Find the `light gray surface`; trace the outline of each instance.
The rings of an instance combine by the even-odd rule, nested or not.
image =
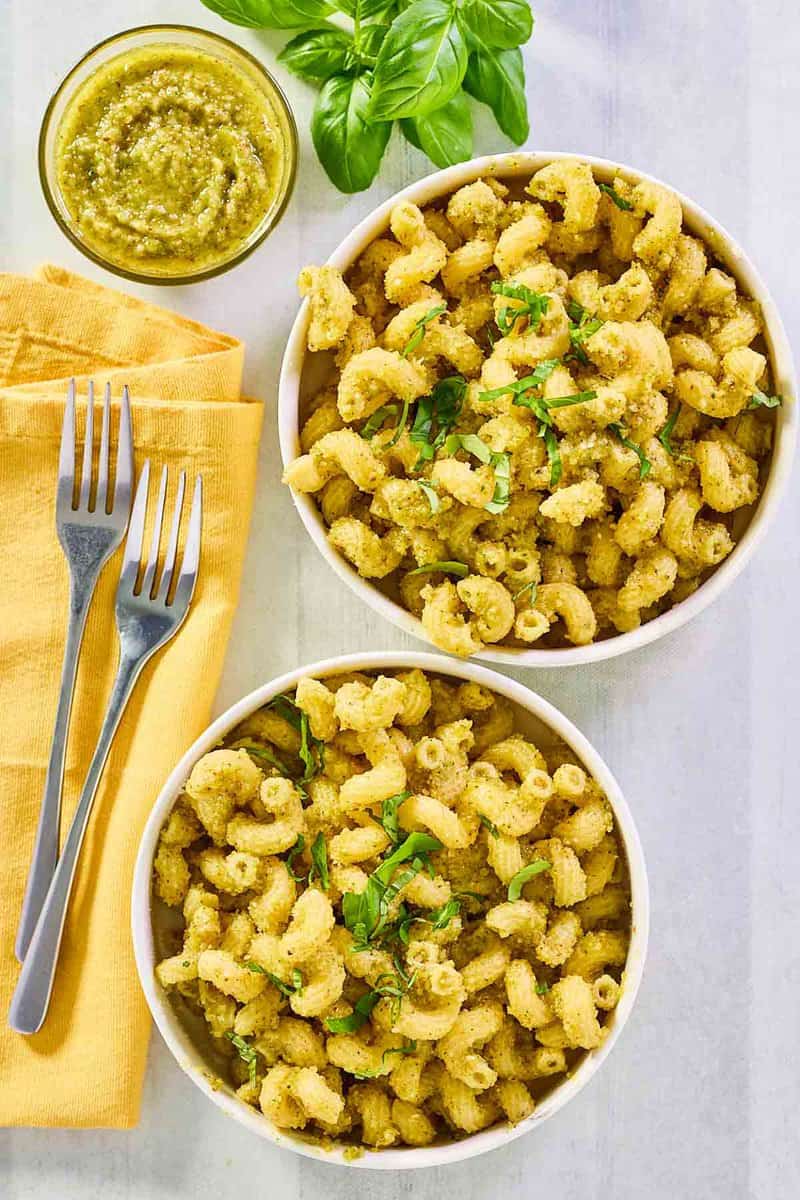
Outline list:
[[[714,607],[677,634],[628,658],[563,673],[528,673],[524,680],[562,708],[596,744],[616,772],[636,816],[649,864],[653,906],[651,952],[637,1009],[606,1067],[574,1103],[537,1132],[486,1158],[421,1174],[384,1176],[316,1165],[257,1141],[211,1106],[178,1070],[157,1038],[152,1043],[141,1126],[133,1133],[0,1131],[0,1195],[5,1200],[102,1197],[109,1200],[184,1200],[195,1195],[388,1200],[414,1193],[423,1200],[653,1198],[789,1200],[800,1188],[797,1108],[800,1100],[798,766],[798,496],[797,475],[780,517],[749,570]],[[533,147],[608,155],[653,172],[694,197],[737,236],[765,275],[792,336],[799,316],[797,239],[800,18],[790,0],[536,0],[537,31],[527,52]],[[306,130],[314,94],[281,70],[303,138],[296,197],[278,230],[252,259],[228,276],[188,289],[159,289],[157,299],[248,340],[248,386],[268,400],[259,489],[243,592],[217,709],[291,665],[344,651],[413,645],[360,605],[318,559],[281,487],[273,408],[281,349],[297,304],[293,280],[301,264],[321,260],[377,201],[428,170],[421,156],[395,139],[380,179],[369,193],[348,199],[331,190],[314,158]],[[224,31],[271,62],[284,37],[227,27],[194,0],[51,4],[41,0],[0,0],[0,103],[9,135],[0,139],[2,266],[23,271],[47,257],[110,283],[114,281],[82,260],[55,228],[39,195],[34,150],[41,112],[55,83],[89,45],[131,24],[173,19]],[[477,120],[477,150],[507,148],[487,117]]]

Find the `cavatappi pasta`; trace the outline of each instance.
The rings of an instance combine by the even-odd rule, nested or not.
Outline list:
[[[599,785],[574,761],[564,745],[538,747],[516,730],[512,704],[473,682],[456,683],[413,670],[386,675],[357,674],[302,680],[294,691],[253,714],[195,765],[161,833],[154,864],[154,896],[182,913],[182,928],[156,972],[160,984],[205,1021],[239,1096],[281,1129],[376,1148],[462,1137],[504,1120],[519,1123],[586,1052],[601,1046],[622,987],[631,924],[629,876],[611,808]]]
[[[306,401],[300,434],[301,456],[289,465],[284,478],[294,490],[315,496],[331,543],[360,573],[421,619],[425,634],[440,648],[465,657],[492,643],[522,647],[586,643],[632,630],[689,595],[734,548],[734,513],[756,502],[771,445],[774,405],[759,308],[716,263],[711,248],[685,230],[677,196],[649,181],[596,182],[589,164],[554,160],[523,184],[481,178],[425,210],[405,201],[393,209],[389,229],[363,252],[344,278],[332,267],[307,267],[299,287],[310,299],[309,349],[333,356],[328,383]]]

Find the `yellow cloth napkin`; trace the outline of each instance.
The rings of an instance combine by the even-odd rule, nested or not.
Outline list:
[[[0,945],[0,1125],[131,1127],[137,1121],[148,1040],[148,1013],[137,981],[129,929],[132,869],[143,824],[169,770],[208,721],[238,593],[254,491],[262,405],[240,398],[243,344],[176,315],[48,266],[34,278],[0,275]],[[204,524],[198,588],[187,621],[174,639],[146,667],[117,734],[95,804],[69,912],[52,1003],[43,1031],[28,1039],[10,1031],[5,1018],[18,973],[13,944],[44,782],[58,691],[67,608],[68,570],[54,531],[54,503],[61,420],[69,376],[85,397],[89,377],[119,398],[123,383],[131,388],[137,468],[149,456],[156,470],[167,463],[174,486],[180,467],[204,477]],[[119,555],[104,569],[89,616],[72,713],[65,778],[62,838],[71,818],[96,740],[117,662],[114,598],[119,572]]]

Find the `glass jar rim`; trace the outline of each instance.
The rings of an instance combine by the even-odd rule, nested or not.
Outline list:
[[[154,23],[130,28],[106,37],[86,51],[61,80],[49,100],[42,118],[38,143],[38,167],[40,183],[46,204],[58,226],[76,248],[91,261],[118,276],[131,281],[160,286],[179,286],[203,281],[223,274],[249,257],[264,241],[281,219],[290,200],[296,179],[299,150],[297,128],[292,109],[281,85],[258,58],[242,46],[221,34],[195,26],[172,23]],[[57,185],[51,181],[47,158],[47,140],[57,104],[68,94],[77,74],[99,53],[116,44],[143,35],[165,35],[164,44],[168,44],[169,33],[183,35],[224,47],[231,57],[244,59],[265,82],[285,118],[288,140],[286,145],[288,168],[278,203],[263,219],[263,228],[256,226],[255,235],[228,259],[191,273],[165,274],[150,274],[121,266],[90,247],[66,221],[56,202]]]

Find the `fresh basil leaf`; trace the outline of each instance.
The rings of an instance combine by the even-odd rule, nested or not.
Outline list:
[[[443,168],[471,158],[473,151],[472,117],[468,99],[463,91],[459,90],[443,105],[425,116],[404,118],[401,122],[401,128],[408,141],[425,154],[436,166]]]
[[[547,859],[537,859],[524,867],[511,878],[508,887],[508,901],[515,901],[520,898],[524,885],[537,875],[550,869],[552,865]]]
[[[461,9],[461,18],[478,40],[488,47],[503,49],[512,49],[528,41],[533,31],[533,17],[527,0],[466,0]]]
[[[674,429],[681,410],[681,404],[679,402],[668,418],[662,430],[657,436],[658,440],[670,456],[677,458],[683,457],[687,458],[688,456],[680,454],[674,447],[671,440]]]
[[[464,36],[456,20],[454,5],[443,0],[415,0],[395,18],[381,46],[375,68],[375,80],[369,114],[371,120],[380,121],[427,115],[446,103],[458,90],[466,71],[468,54]]]
[[[325,1024],[329,1031],[335,1034],[351,1033],[355,1032],[365,1024],[381,995],[376,991],[369,991],[357,1001],[351,1014],[342,1018],[325,1018]]]
[[[506,452],[493,452],[481,438],[473,434],[453,434],[447,437],[444,447],[446,455],[454,455],[460,448],[478,458],[480,462],[492,466],[495,478],[495,489],[492,499],[484,506],[486,510],[494,514],[504,511],[510,502],[510,458]]]
[[[519,380],[481,393],[479,397],[481,401],[497,399],[510,393],[515,397],[514,403],[528,405],[527,393],[539,388],[560,364],[560,359],[543,360],[537,365],[532,373]]]
[[[278,55],[278,61],[283,63],[291,72],[303,79],[313,81],[324,81],[332,76],[349,70],[356,65],[353,40],[350,34],[331,25],[324,28],[307,30],[292,38]]]
[[[422,490],[428,501],[432,514],[436,514],[439,510],[441,506],[441,502],[435,486],[432,481],[421,479],[417,481],[420,488]]]
[[[519,48],[504,50],[492,49],[472,34],[471,39],[472,49],[462,86],[471,96],[490,107],[500,128],[515,144],[520,145],[527,140],[530,130],[526,104],[524,66]]]
[[[618,423],[611,423],[607,427],[618,439],[622,445],[636,453],[639,460],[639,479],[642,480],[648,475],[651,469],[651,464],[644,452],[641,446],[629,439],[625,434],[622,426]]]
[[[452,456],[459,450],[463,450],[477,458],[482,464],[489,464],[492,452],[489,447],[477,434],[452,434],[447,437],[444,446],[445,454]]]
[[[411,576],[428,573],[439,572],[447,574],[455,575],[460,578],[466,577],[469,573],[469,567],[465,564],[451,560],[441,560],[422,565],[407,573]]]
[[[240,1059],[245,1062],[248,1068],[248,1074],[250,1083],[255,1085],[257,1078],[257,1063],[258,1055],[254,1048],[242,1037],[236,1034],[232,1031],[228,1030],[225,1034],[237,1051]]]
[[[312,140],[319,159],[332,182],[341,192],[352,193],[368,188],[375,177],[391,133],[391,123],[366,116],[371,100],[371,80],[369,72],[358,76],[334,75],[325,82],[317,99],[311,123]]]
[[[324,835],[321,830],[317,835],[311,847],[312,868],[309,874],[309,884],[318,877],[324,891],[328,891],[330,883],[326,844]]]
[[[295,28],[314,24],[325,17],[332,9],[333,5],[326,0],[201,0],[207,8],[233,23],[244,26],[260,28]]]
[[[447,305],[443,303],[432,308],[416,321],[411,336],[401,352],[401,357],[406,357],[417,349],[424,339],[427,325],[435,319],[447,311]]]
[[[596,398],[597,392],[593,390],[587,390],[566,396],[547,398],[542,398],[542,403],[547,410],[556,408],[567,407],[586,402]]]
[[[576,358],[585,365],[589,363],[589,358],[583,346],[583,342],[599,330],[604,323],[602,319],[592,316],[579,305],[573,302],[567,305],[567,312],[570,319],[570,330],[571,352],[566,356],[567,360],[572,357]]]
[[[771,409],[782,406],[783,398],[781,395],[768,395],[761,391],[757,390],[751,397],[746,408],[751,409],[755,409],[761,407]]]
[[[488,817],[481,813],[478,813],[478,818],[482,826],[484,826],[494,839],[499,839],[499,831],[494,823],[490,821]]]
[[[601,182],[597,185],[600,191],[609,196],[609,197],[617,208],[623,211],[633,211],[634,205],[624,198],[610,185]]]

